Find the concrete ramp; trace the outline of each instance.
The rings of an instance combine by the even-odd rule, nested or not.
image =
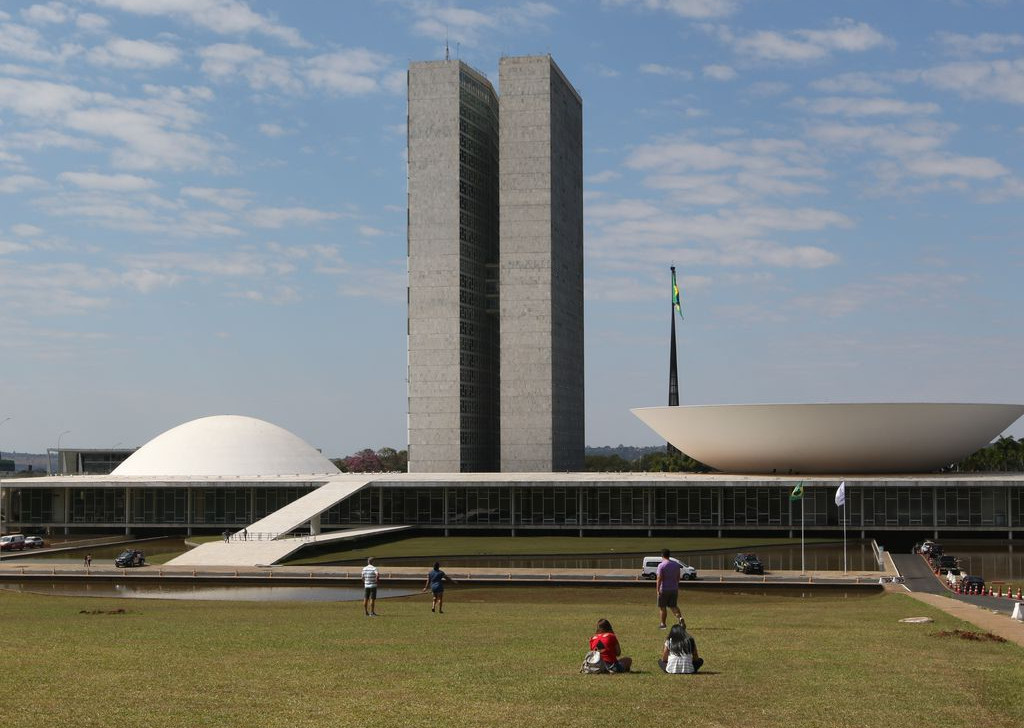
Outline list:
[[[229,540],[204,543],[166,563],[177,566],[253,566],[274,564],[306,546],[405,529],[406,526],[372,527],[320,534],[319,515],[369,484],[373,479],[353,474],[332,479],[311,492],[230,536]],[[293,532],[309,522],[309,535],[294,536]]]
[[[349,540],[365,536],[407,530],[410,526],[380,526],[352,529],[324,534],[261,541],[246,541],[234,539],[228,542],[218,541],[202,544],[167,562],[167,565],[180,566],[228,566],[247,567],[271,565],[310,545]]]
[[[372,482],[372,479],[360,475],[343,479],[334,479],[247,527],[244,534],[237,532],[231,536],[232,541],[241,539],[263,541],[277,539],[293,531]]]

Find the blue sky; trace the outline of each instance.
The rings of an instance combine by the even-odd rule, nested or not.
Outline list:
[[[444,58],[445,47],[496,82],[499,56],[551,53],[584,99],[585,159],[587,444],[657,444],[628,408],[666,403],[671,264],[678,267],[686,317],[679,329],[681,403],[929,401],[1024,402],[1020,316],[1024,295],[1024,10],[1020,2],[941,1],[638,0],[452,3],[427,0],[248,2],[237,0],[69,0],[47,3],[0,2],[0,421],[0,450],[39,451],[57,444],[94,447],[135,446],[184,421],[210,414],[244,414],[270,420],[335,457],[366,447],[405,447],[405,70],[410,61]]]

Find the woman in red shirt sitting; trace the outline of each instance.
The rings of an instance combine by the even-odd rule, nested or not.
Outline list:
[[[621,657],[621,648],[610,622],[606,619],[601,619],[597,621],[596,633],[590,640],[590,649],[600,651],[603,662],[607,665],[609,672],[629,672],[632,661],[631,657]]]

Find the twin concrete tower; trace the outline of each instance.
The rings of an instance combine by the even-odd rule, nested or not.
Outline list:
[[[457,60],[412,63],[408,75],[408,423],[410,472],[539,472],[583,470],[584,449],[582,99],[549,56],[503,57],[499,65],[499,96],[485,76]]]

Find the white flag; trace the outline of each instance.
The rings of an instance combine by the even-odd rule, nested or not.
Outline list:
[[[835,502],[837,506],[841,506],[845,505],[846,496],[845,489],[845,481],[843,481],[838,488],[835,495]]]

